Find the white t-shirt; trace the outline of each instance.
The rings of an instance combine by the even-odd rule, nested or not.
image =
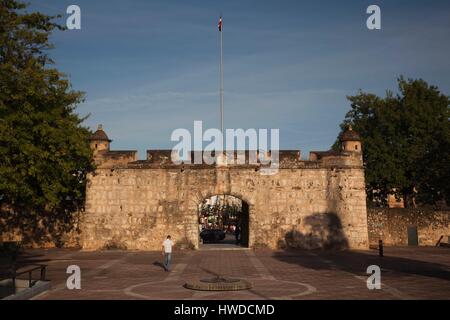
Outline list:
[[[164,252],[166,253],[170,253],[172,252],[172,248],[173,244],[172,240],[168,239],[166,239],[163,243],[164,248]]]

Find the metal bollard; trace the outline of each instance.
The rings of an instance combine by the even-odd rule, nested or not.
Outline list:
[[[41,266],[41,271],[40,280],[43,281],[47,281],[45,280],[46,276],[46,266]]]
[[[383,242],[384,241],[380,239],[379,242],[379,256],[382,257],[384,256]]]

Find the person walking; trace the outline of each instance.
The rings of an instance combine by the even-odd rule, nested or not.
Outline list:
[[[162,253],[164,258],[164,268],[166,272],[170,271],[170,267],[172,255],[172,248],[174,244],[172,240],[170,235],[168,235],[166,239],[164,241],[162,245],[163,251]]]
[[[235,233],[236,244],[239,244],[240,240],[239,235],[240,237],[240,227],[237,225],[236,225],[234,233]]]

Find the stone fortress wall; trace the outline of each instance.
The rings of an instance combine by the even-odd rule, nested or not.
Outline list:
[[[276,175],[262,175],[260,164],[229,164],[225,166],[185,164],[175,165],[170,160],[171,150],[151,150],[147,152],[147,159],[138,161],[135,151],[110,151],[108,138],[100,127],[91,140],[97,165],[97,171],[89,177],[86,205],[79,227],[81,232],[79,242],[82,248],[90,250],[109,248],[122,248],[144,250],[159,250],[163,239],[169,234],[183,247],[199,248],[198,207],[203,200],[214,195],[232,195],[246,202],[249,207],[249,247],[266,247],[270,248],[291,247],[314,248],[369,248],[368,237],[365,187],[360,142],[352,131],[348,137],[356,143],[346,144],[352,147],[338,152],[311,152],[309,161],[301,160],[299,151],[280,151],[280,167]],[[355,144],[359,146],[355,151]]]
[[[417,244],[421,246],[434,246],[440,243],[450,244],[450,210],[438,210],[423,208],[368,208],[368,218],[369,240],[371,245],[376,245],[380,239],[386,246],[407,246],[409,242],[408,228],[416,229],[417,240]]]
[[[409,244],[409,229],[416,228],[418,246],[435,246],[438,242],[450,244],[450,210],[383,208],[366,208],[366,197],[364,187],[364,171],[359,136],[353,131],[346,131],[342,137],[343,151],[310,152],[308,161],[301,160],[299,151],[288,150],[280,151],[280,168],[277,175],[262,175],[260,171],[263,166],[250,164],[221,166],[181,164],[176,166],[171,162],[171,150],[148,150],[146,160],[138,161],[137,151],[110,151],[111,142],[100,126],[90,140],[98,170],[89,177],[85,210],[76,214],[71,231],[60,234],[42,234],[31,237],[0,218],[0,241],[20,241],[27,247],[76,247],[88,250],[114,249],[160,250],[161,243],[167,234],[172,234],[179,247],[198,248],[199,244],[198,213],[199,205],[202,201],[215,195],[233,195],[246,203],[249,213],[249,246],[275,248],[293,247],[306,248],[344,248],[367,249],[369,245],[376,246],[380,238],[386,245],[403,246]],[[48,223],[44,218],[39,224],[44,225]],[[248,158],[248,151],[243,154]]]

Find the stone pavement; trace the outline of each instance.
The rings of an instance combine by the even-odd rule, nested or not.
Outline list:
[[[446,248],[385,248],[385,257],[379,258],[376,251],[278,251],[264,250],[180,251],[174,253],[173,269],[169,274],[161,268],[162,256],[160,252],[110,251],[89,252],[64,249],[36,249],[26,251],[21,258],[23,262],[49,264],[47,277],[52,283],[52,289],[34,298],[37,299],[225,299],[422,299],[450,299],[450,249]],[[254,284],[251,290],[231,292],[215,292],[193,291],[182,287],[187,280],[210,278],[218,275],[247,279]],[[366,267],[374,264],[380,266],[382,271],[382,290],[368,290],[366,284]],[[65,284],[67,277],[66,270],[69,265],[78,265],[81,269],[81,290],[68,290]]]

